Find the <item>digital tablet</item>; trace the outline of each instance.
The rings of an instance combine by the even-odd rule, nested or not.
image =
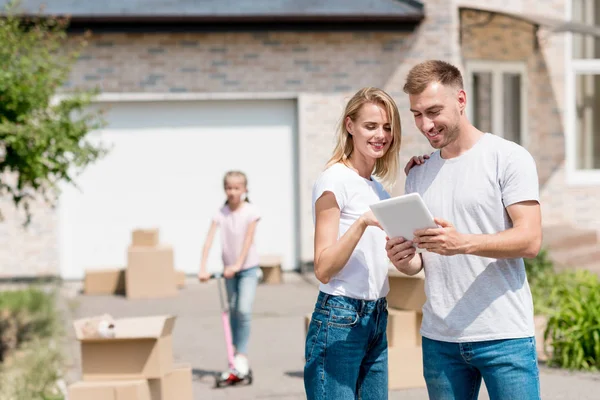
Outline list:
[[[399,237],[403,237],[408,240],[413,240],[415,231],[420,229],[433,228],[439,227],[434,223],[434,218],[421,197],[417,192],[392,198],[369,205],[372,211],[389,238]],[[417,253],[423,253],[426,249],[417,249]]]

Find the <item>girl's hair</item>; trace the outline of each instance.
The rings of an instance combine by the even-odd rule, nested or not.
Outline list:
[[[371,87],[367,87],[358,91],[348,102],[338,128],[336,143],[332,156],[328,162],[326,168],[339,162],[346,164],[354,149],[353,145],[353,141],[350,134],[346,129],[346,118],[349,117],[352,121],[356,121],[362,106],[369,103],[382,106],[386,111],[390,121],[392,136],[392,142],[388,150],[383,157],[377,159],[373,173],[373,175],[380,179],[382,183],[387,189],[391,189],[396,182],[399,165],[399,153],[401,141],[401,128],[399,111],[396,104],[390,95],[380,89]]]
[[[247,184],[248,182],[247,177],[243,172],[235,170],[231,170],[233,171],[229,171],[224,175],[223,182],[223,186],[225,187],[227,183],[227,179],[230,178],[242,178],[244,181],[244,185],[247,189]],[[250,203],[246,192],[245,200],[244,198],[244,200],[249,203]],[[225,204],[227,205],[228,204],[228,200],[226,200]]]

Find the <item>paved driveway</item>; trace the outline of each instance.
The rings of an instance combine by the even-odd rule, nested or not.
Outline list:
[[[318,289],[312,279],[304,279],[298,274],[286,274],[284,285],[261,285],[257,293],[250,347],[250,358],[255,378],[254,385],[222,389],[213,389],[213,374],[226,368],[225,348],[222,331],[216,282],[201,285],[191,279],[175,298],[162,300],[132,301],[116,296],[83,296],[75,292],[76,286],[71,291],[72,317],[77,318],[105,313],[109,313],[116,317],[172,314],[177,316],[174,334],[174,351],[176,362],[191,363],[194,373],[194,400],[217,399],[305,399],[302,378],[304,335],[304,315],[310,312]],[[595,400],[600,398],[600,374],[569,373],[542,367],[541,375],[542,395],[543,400],[575,399],[580,400]],[[427,399],[426,389],[390,391],[390,399]],[[73,363],[70,379],[79,379],[79,351],[75,341],[71,341]],[[479,399],[489,399],[484,388]]]

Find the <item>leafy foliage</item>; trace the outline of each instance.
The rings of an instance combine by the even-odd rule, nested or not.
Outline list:
[[[546,249],[542,249],[535,258],[529,259],[524,259],[528,282],[529,282],[533,298],[536,314],[547,314],[550,307],[549,300],[549,296],[553,283],[553,277],[555,276],[553,262],[552,262]]]
[[[26,223],[31,220],[30,203],[39,196],[52,204],[58,193],[58,185],[61,181],[72,182],[76,173],[105,154],[106,149],[87,140],[85,135],[103,125],[101,112],[91,110],[89,106],[96,91],[74,92],[61,97],[57,95],[67,81],[72,67],[85,43],[84,39],[77,43],[67,38],[66,30],[69,20],[49,17],[23,17],[16,14],[18,3],[10,2],[5,12],[7,17],[0,19],[0,108],[0,196],[10,196],[17,207],[21,207],[26,213]]]
[[[549,364],[565,368],[597,371],[600,367],[600,282],[597,276],[588,271],[582,270],[580,271],[567,271],[554,275],[548,303],[553,310],[548,313],[549,317],[545,337],[551,339],[553,351]]]
[[[553,264],[546,250],[542,250],[535,259],[525,260],[526,267],[533,298],[535,313],[548,316],[548,320],[543,339],[548,340],[552,349],[548,365],[571,369],[596,371],[600,368],[600,281],[597,276],[587,270],[568,270],[557,273],[554,271]]]
[[[61,376],[61,372],[64,364],[59,339],[63,333],[56,304],[56,292],[31,287],[23,290],[15,290],[0,292],[0,347],[3,363],[0,363],[0,400],[58,400],[63,398],[57,383]]]

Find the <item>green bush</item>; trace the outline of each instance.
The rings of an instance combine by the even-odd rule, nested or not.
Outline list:
[[[23,343],[36,338],[45,338],[53,336],[59,327],[57,323],[58,320],[55,305],[55,294],[52,292],[47,292],[33,287],[23,290],[0,292],[0,360],[2,359],[5,352],[13,349]]]
[[[551,354],[547,364],[563,368],[595,371],[600,369],[600,281],[596,275],[584,270],[576,271],[572,270],[556,273],[546,250],[542,250],[535,259],[525,259],[528,279],[532,293],[535,313],[547,316],[548,322],[544,335],[546,340],[550,339]]]
[[[35,339],[26,343],[10,361],[9,365],[3,366],[0,370],[0,384],[2,388],[0,395],[0,400],[60,400],[64,398],[56,383],[61,377],[61,370],[64,360],[55,339]]]
[[[26,289],[0,292],[0,359],[5,362],[0,364],[0,400],[61,400],[62,396],[57,386],[57,382],[60,377],[63,362],[59,339],[63,332],[60,323],[59,314],[56,305],[56,295],[54,291],[31,287]]]
[[[557,274],[549,275],[545,281],[549,288],[546,293],[549,297],[544,301],[547,305],[548,324],[545,333],[545,339],[550,338],[553,351],[548,365],[564,368],[597,371],[600,367],[600,282],[597,276],[585,270],[580,271],[567,271]]]
[[[535,313],[546,315],[552,308],[552,299],[549,297],[556,278],[554,271],[554,265],[550,258],[546,249],[542,249],[534,259],[525,259],[524,261],[528,280],[532,294]]]
[[[546,249],[542,249],[535,258],[529,259],[524,259],[525,266],[529,283],[534,284],[540,279],[544,277],[549,273],[553,272],[554,270],[553,262],[552,262]]]

